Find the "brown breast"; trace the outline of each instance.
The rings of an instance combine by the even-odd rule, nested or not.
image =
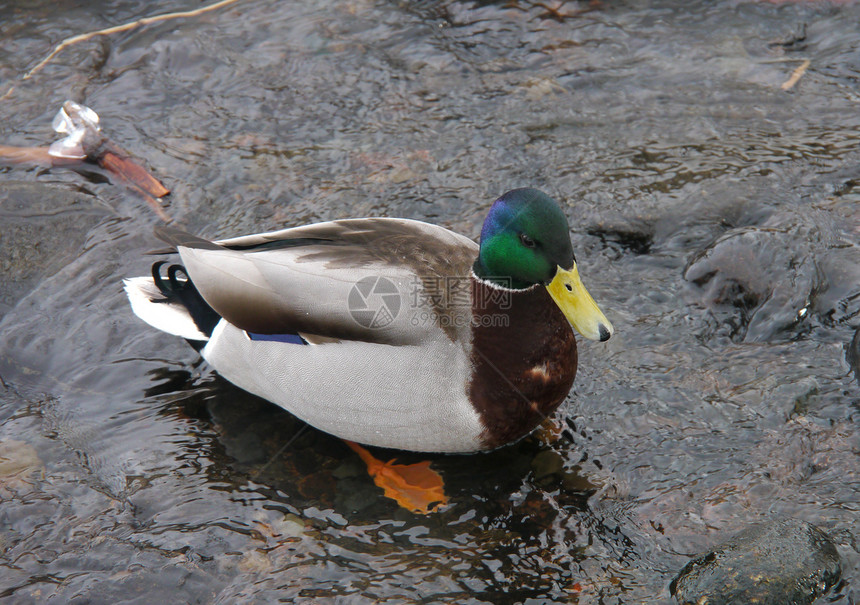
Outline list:
[[[482,439],[486,448],[495,448],[516,440],[527,434],[558,407],[568,393],[574,381],[577,364],[576,342],[572,328],[545,288],[539,285],[523,292],[499,290],[472,278],[472,378],[468,390],[470,399],[485,427]]]

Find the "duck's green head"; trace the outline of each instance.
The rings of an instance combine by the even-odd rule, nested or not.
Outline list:
[[[500,286],[515,289],[527,289],[539,284],[546,286],[553,299],[576,330],[587,338],[607,341],[614,329],[585,289],[579,277],[570,239],[568,222],[558,203],[538,189],[524,188],[507,192],[493,204],[482,228],[479,255],[474,265],[475,274],[480,278]]]

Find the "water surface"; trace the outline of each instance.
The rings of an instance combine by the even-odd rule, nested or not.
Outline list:
[[[0,377],[0,454],[19,464],[0,468],[0,594],[13,602],[259,602],[658,603],[669,601],[668,583],[690,557],[756,521],[791,515],[814,523],[832,535],[843,559],[844,579],[829,601],[848,605],[858,595],[858,384],[845,352],[860,322],[860,262],[857,177],[860,112],[860,7],[851,3],[661,2],[243,1],[192,19],[171,20],[71,46],[27,81],[20,78],[64,38],[157,14],[199,7],[194,2],[8,3],[0,6],[0,94],[16,86],[0,104],[0,145],[45,145],[54,140],[50,119],[67,97],[98,111],[109,137],[144,160],[172,191],[167,212],[191,230],[215,238],[351,216],[399,216],[435,222],[475,238],[492,199],[514,186],[539,186],[564,204],[583,279],[618,331],[609,343],[580,343],[580,370],[572,393],[555,416],[556,434],[541,432],[491,454],[435,457],[451,504],[434,515],[417,516],[400,509],[367,479],[361,462],[345,445],[221,380],[185,343],[149,328],[129,312],[120,279],[148,272],[158,219],[143,201],[98,170],[3,169],[0,173]],[[810,67],[789,91],[780,87],[806,59]]]

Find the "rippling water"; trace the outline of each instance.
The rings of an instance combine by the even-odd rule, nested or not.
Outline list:
[[[858,383],[845,352],[860,322],[860,227],[857,182],[860,88],[860,7],[852,3],[640,2],[279,2],[245,1],[192,18],[170,20],[72,45],[26,81],[22,76],[64,38],[152,15],[200,7],[192,2],[0,3],[0,95],[15,87],[0,104],[0,145],[46,145],[54,139],[50,120],[65,98],[78,100],[98,111],[109,137],[144,160],[173,192],[166,212],[200,234],[221,237],[349,216],[400,216],[436,222],[475,238],[493,197],[518,185],[541,187],[565,205],[583,278],[618,330],[607,344],[580,343],[580,370],[573,391],[554,419],[556,426],[489,455],[436,457],[451,503],[433,516],[413,516],[382,496],[349,448],[219,379],[183,342],[150,329],[130,313],[119,281],[148,270],[157,218],[144,202],[99,171],[10,167],[0,171],[0,377],[0,455],[16,464],[0,467],[0,595],[13,601],[172,602],[546,602],[658,603],[669,600],[667,585],[689,557],[756,521],[787,514],[813,522],[832,535],[843,559],[844,579],[830,602],[849,604],[858,598]],[[780,87],[806,59],[810,67],[790,91]]]

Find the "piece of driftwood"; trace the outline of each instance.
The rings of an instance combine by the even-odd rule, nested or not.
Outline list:
[[[24,147],[0,146],[0,163],[11,164],[32,164],[48,167],[72,167],[86,163],[96,163],[119,182],[142,196],[164,222],[172,222],[158,201],[169,193],[168,189],[126,151],[102,134],[98,116],[91,108],[67,100],[54,119],[53,126],[57,132],[67,136],[48,147]]]

